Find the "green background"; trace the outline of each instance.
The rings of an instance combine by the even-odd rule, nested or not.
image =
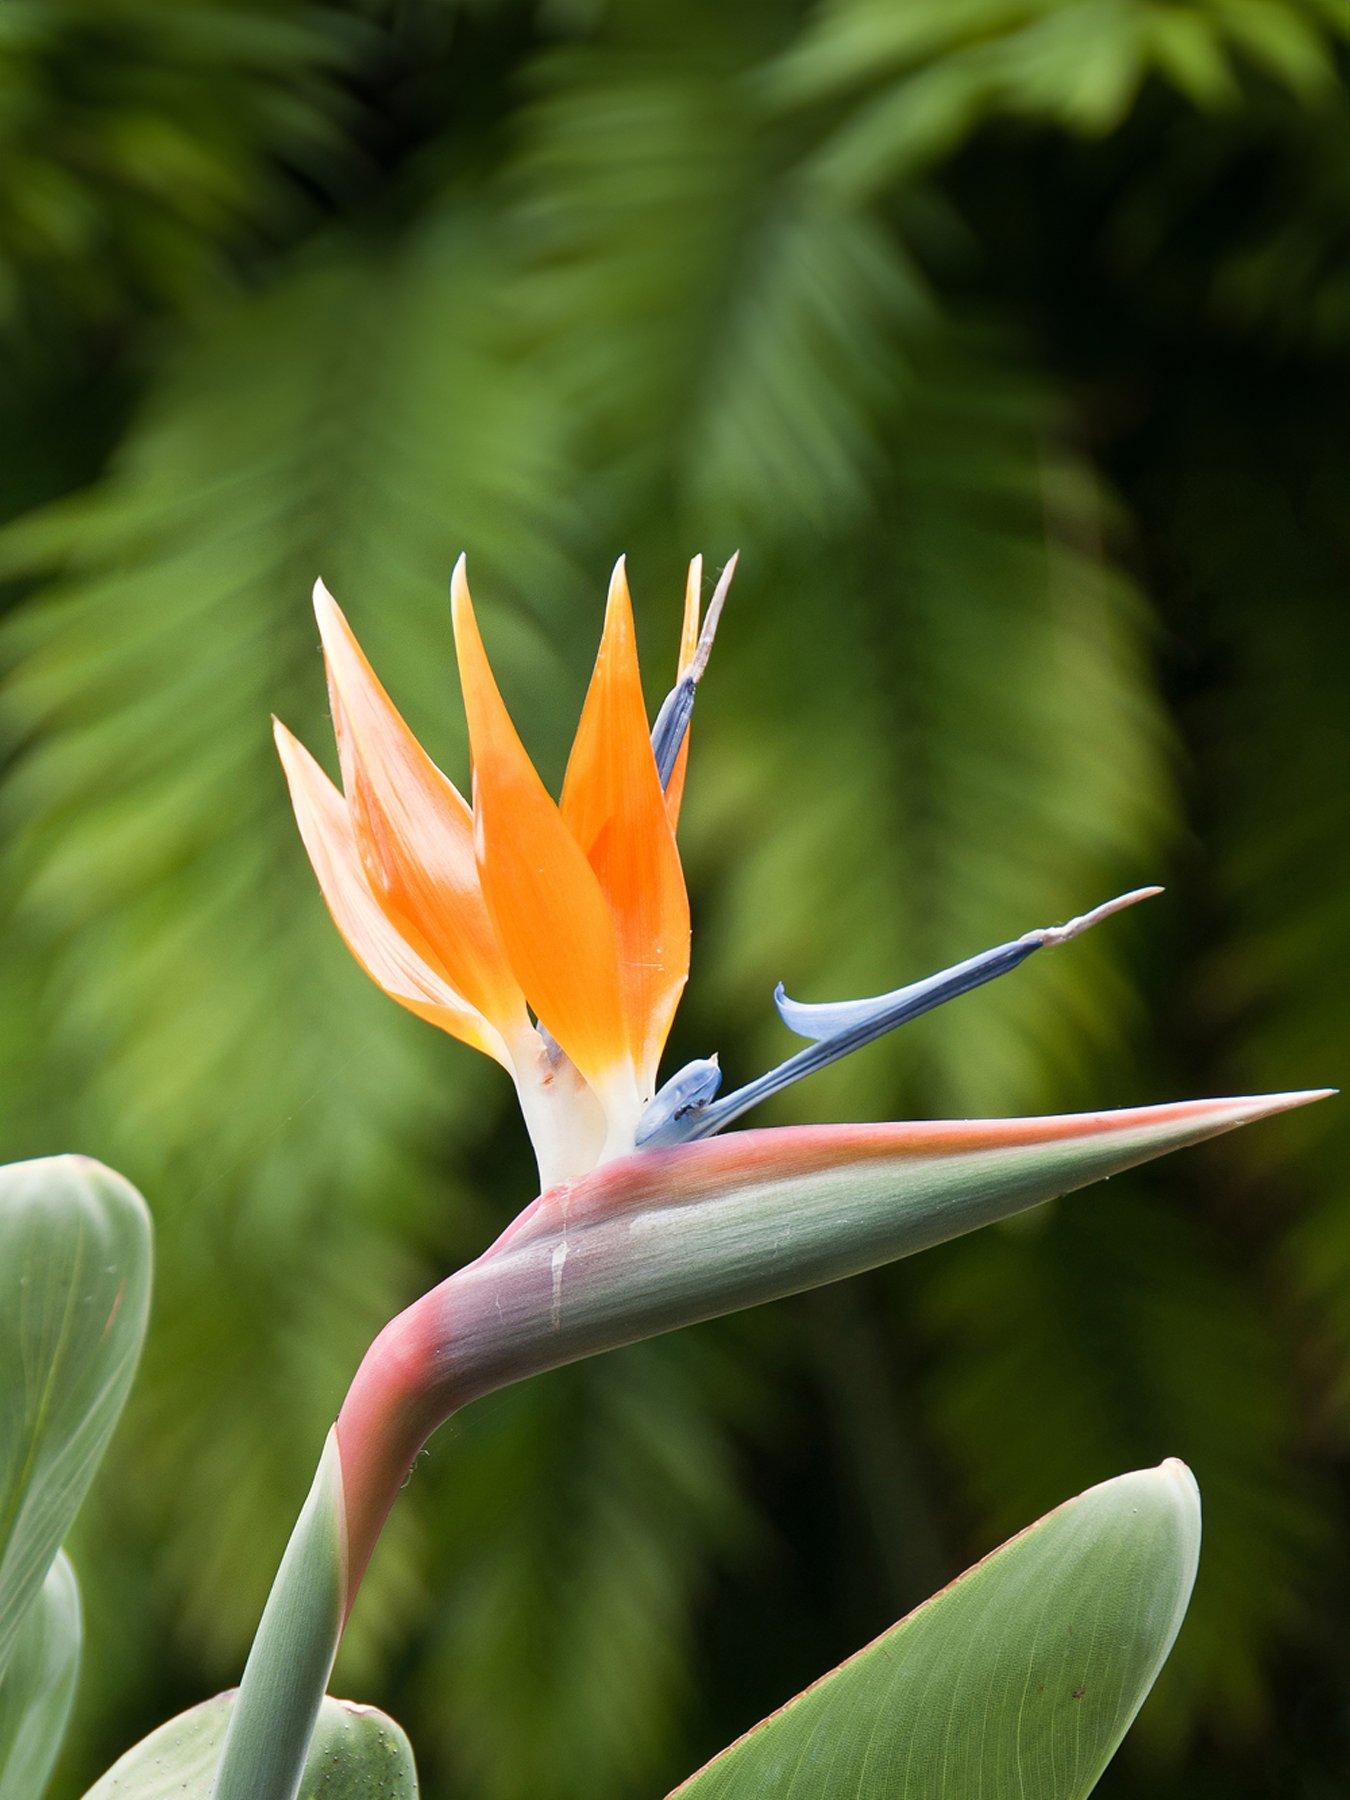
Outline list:
[[[718,1049],[737,1080],[783,1053],[772,983],[809,998],[879,990],[1155,878],[1168,896],[897,1035],[774,1104],[780,1119],[997,1114],[1343,1080],[1350,948],[1350,73],[1341,0],[840,0],[826,4],[219,0],[8,0],[0,14],[0,747],[0,1073],[7,1159],[75,1148],[119,1166],[147,1192],[159,1229],[158,1295],[144,1372],[75,1538],[90,1644],[59,1800],[169,1713],[232,1681],[347,1376],[374,1329],[422,1286],[477,1251],[531,1193],[531,1163],[501,1074],[379,997],[329,927],[292,826],[267,722],[275,710],[331,763],[309,585],[322,573],[434,755],[467,773],[444,584],[461,547],[508,698],[550,778],[561,772],[616,552],[628,551],[653,707],[670,679],[686,558],[744,555],[697,719],[684,838],[697,941],[670,1062]],[[651,1796],[1008,1533],[1090,1481],[1178,1454],[1206,1496],[1206,1552],[1181,1644],[1103,1795],[1154,1800],[1337,1795],[1350,1752],[1346,1639],[1350,1253],[1345,1107],[1334,1104],[1244,1134],[868,1279],[551,1376],[466,1413],[421,1463],[373,1567],[335,1683],[409,1729],[430,1791],[481,1800]]]

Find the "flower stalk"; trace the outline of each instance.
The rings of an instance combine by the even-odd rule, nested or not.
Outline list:
[[[342,1461],[335,1431],[330,1431],[313,1483],[283,1557],[254,1640],[231,1714],[212,1800],[295,1800],[348,1609],[347,1507],[343,1489]]]

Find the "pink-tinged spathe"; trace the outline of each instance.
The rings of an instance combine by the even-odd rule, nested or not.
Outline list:
[[[342,1407],[337,1429],[347,1503],[351,1600],[390,1507],[429,1434],[463,1404],[511,1381],[662,1331],[789,1294],[908,1255],[1165,1153],[1326,1096],[1320,1091],[1202,1100],[1109,1112],[986,1121],[827,1125],[757,1130],[629,1156],[534,1199],[483,1255],[420,1299],[387,1326],[368,1353]]]

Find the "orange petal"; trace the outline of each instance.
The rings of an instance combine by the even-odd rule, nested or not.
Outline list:
[[[353,955],[369,976],[391,997],[411,1011],[509,1067],[510,1061],[500,1032],[458,994],[421,949],[385,913],[366,880],[347,806],[340,792],[298,740],[279,721],[274,723],[275,736],[302,838],[334,922]]]
[[[536,772],[514,728],[493,678],[477,625],[461,557],[452,577],[453,620],[474,765],[474,807],[480,875],[498,936],[527,999],[540,1020],[592,1085],[603,1091],[627,1075],[628,1045],[620,996],[616,930],[598,880]]]
[[[610,907],[618,935],[622,1000],[635,1065],[649,1086],[689,971],[690,923],[687,897],[678,853],[655,762],[640,677],[630,596],[622,559],[612,576],[603,637],[564,780],[562,814],[593,868]]]
[[[456,789],[430,759],[379,683],[337,603],[321,582],[315,584],[314,603],[325,654],[332,709],[349,809],[367,879],[385,913],[429,948],[435,964],[470,1005],[493,1021],[508,1039],[526,1024],[524,999],[496,936],[479,881],[470,808]]]
[[[687,576],[677,678],[682,677],[693,660],[697,648],[699,633],[703,560],[701,554],[692,559]],[[666,790],[666,805],[672,828],[677,827],[685,784],[689,751],[689,727],[683,739]]]

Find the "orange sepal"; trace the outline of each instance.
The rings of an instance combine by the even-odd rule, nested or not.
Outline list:
[[[435,962],[464,999],[509,1038],[527,1025],[523,995],[497,939],[479,881],[471,810],[456,788],[432,761],[384,691],[333,596],[319,581],[314,589],[314,604],[324,650],[333,718],[350,816],[367,879],[383,910],[401,927],[429,945]]]
[[[613,916],[618,937],[623,1006],[634,1063],[650,1084],[689,970],[690,917],[683,875],[654,757],[640,677],[630,594],[622,558],[613,571],[601,644],[566,773],[562,799],[562,815],[595,872]]]
[[[699,636],[703,559],[700,553],[691,560],[687,576],[677,675],[677,680],[682,677],[693,661],[697,649]],[[678,824],[686,778],[689,749],[690,731],[687,727],[666,790],[666,807],[673,830]]]
[[[453,622],[473,759],[476,842],[482,884],[500,942],[531,1008],[588,1081],[602,1093],[621,1080],[629,1058],[619,982],[618,949],[613,920],[596,876],[536,772],[511,721],[492,674],[477,625],[461,557],[452,576]]]
[[[278,720],[274,732],[301,836],[333,920],[356,961],[386,994],[422,1018],[509,1067],[511,1063],[500,1032],[460,995],[433,963],[426,948],[409,937],[386,914],[366,879],[351,818],[342,795],[310,754]]]

